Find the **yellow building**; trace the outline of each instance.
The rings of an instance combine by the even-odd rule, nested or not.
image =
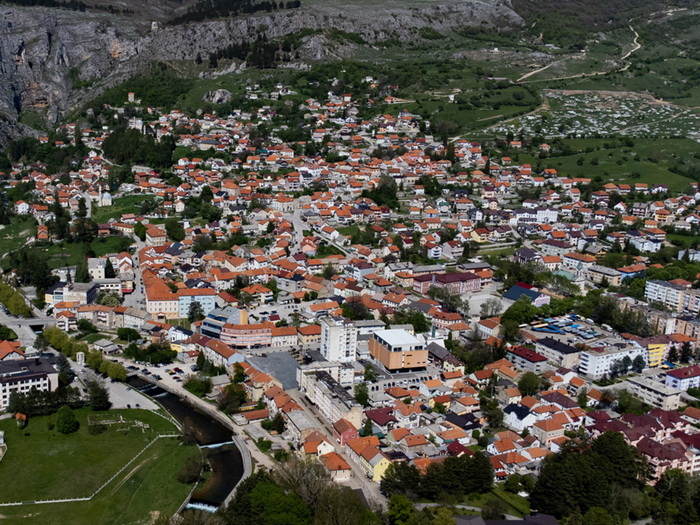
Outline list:
[[[648,366],[651,368],[655,368],[661,366],[664,358],[666,345],[665,343],[648,343],[647,347],[648,357]]]

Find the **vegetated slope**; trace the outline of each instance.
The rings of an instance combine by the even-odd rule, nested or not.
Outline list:
[[[677,0],[671,3],[664,0],[512,0],[512,7],[526,22],[533,34],[541,37],[544,42],[566,47],[583,49],[587,39],[597,32],[605,32],[627,25],[632,18],[646,15],[669,8],[672,5],[681,7],[694,5],[694,0]]]

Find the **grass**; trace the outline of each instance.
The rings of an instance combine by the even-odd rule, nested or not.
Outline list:
[[[190,330],[191,324],[188,318],[184,318],[180,319],[168,319],[166,322],[172,326],[177,326]]]
[[[690,234],[674,233],[666,236],[667,241],[672,242],[677,240],[684,249],[692,245],[693,243],[698,242],[698,237]]]
[[[115,410],[104,413],[96,413],[87,409],[75,410],[76,419],[80,422],[80,430],[66,436],[48,428],[56,420],[56,415],[32,418],[26,428],[20,430],[12,419],[0,421],[0,429],[4,430],[8,450],[2,461],[0,472],[0,484],[5,488],[0,499],[4,502],[80,497],[89,496],[139,452],[146,444],[162,433],[176,433],[176,428],[172,424],[155,414],[144,410]],[[110,425],[104,433],[92,436],[88,430],[88,417],[104,417],[105,413],[113,418],[121,414],[125,420],[146,422],[150,427],[144,431],[124,424]]]
[[[74,266],[80,258],[84,256],[85,250],[84,245],[79,243],[65,243],[51,245],[44,250],[48,257],[50,268],[63,268],[67,266]],[[133,241],[126,237],[114,236],[108,237],[100,237],[96,238],[91,242],[90,246],[96,257],[112,253],[117,253],[127,250]]]
[[[43,525],[47,523],[54,525],[90,525],[98,523],[102,525],[142,525],[151,522],[161,512],[169,516],[175,513],[188,494],[191,487],[176,482],[176,477],[187,457],[193,453],[193,448],[181,445],[177,439],[164,438],[159,440],[123,474],[103,489],[101,493],[89,502],[76,502],[57,504],[32,505],[17,507],[2,507],[2,514],[8,523],[19,522],[29,525]]]
[[[614,142],[610,139],[576,139],[564,140],[573,150],[582,152],[564,156],[552,157],[543,161],[524,155],[519,156],[521,162],[531,162],[536,165],[540,161],[543,166],[557,169],[560,174],[575,177],[594,177],[600,175],[606,182],[625,183],[647,183],[651,186],[655,184],[666,184],[672,192],[686,191],[691,179],[673,172],[668,169],[683,165],[698,164],[694,156],[697,149],[697,143],[689,139],[649,139],[633,138],[634,146],[630,147],[619,145],[605,149],[605,145]]]
[[[107,335],[99,333],[94,333],[96,334],[90,334],[80,339],[88,344],[92,344],[102,339],[106,339],[111,340],[111,337]]]
[[[464,502],[468,506],[481,507],[491,498],[495,497],[504,501],[507,506],[506,514],[513,515],[521,517],[530,513],[530,505],[526,498],[505,491],[501,485],[495,485],[493,489],[488,493],[484,494],[475,493],[468,496]]]
[[[106,223],[110,218],[119,219],[121,215],[131,213],[138,214],[140,209],[140,205],[145,201],[155,198],[147,195],[131,195],[120,197],[113,200],[112,206],[93,207],[92,214],[92,218],[98,223]]]
[[[15,216],[11,220],[10,224],[4,225],[0,231],[0,253],[6,254],[21,247],[29,238],[35,234],[36,228],[32,219]]]
[[[123,237],[116,235],[115,236],[103,237],[99,237],[93,240],[91,244],[91,247],[97,257],[112,253],[118,253],[127,250],[129,246],[133,243],[133,240],[127,237]]]

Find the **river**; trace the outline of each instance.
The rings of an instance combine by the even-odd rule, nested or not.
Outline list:
[[[192,406],[184,400],[169,392],[153,384],[135,376],[130,376],[127,380],[128,384],[134,388],[155,399],[159,404],[185,428],[189,429],[205,455],[212,471],[212,475],[206,484],[195,491],[190,500],[191,506],[217,507],[221,506],[240,480],[244,471],[241,453],[232,441],[232,431],[216,419]]]

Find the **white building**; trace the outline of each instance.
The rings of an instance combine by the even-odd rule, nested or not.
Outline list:
[[[599,379],[606,375],[610,374],[614,363],[621,361],[628,357],[630,361],[634,361],[637,356],[641,356],[647,362],[647,350],[635,344],[629,345],[622,343],[610,343],[604,340],[600,346],[593,347],[589,350],[581,352],[580,356],[579,373],[593,379]]]
[[[51,364],[46,361],[36,360],[14,360],[0,361],[0,408],[4,409],[8,406],[11,394],[16,393],[28,393],[33,387],[40,391],[55,391],[58,387],[58,372]]]
[[[354,361],[356,357],[357,341],[357,328],[352,322],[342,318],[333,318],[329,317],[321,320],[321,343],[320,352],[327,361],[334,361],[345,363]]]

